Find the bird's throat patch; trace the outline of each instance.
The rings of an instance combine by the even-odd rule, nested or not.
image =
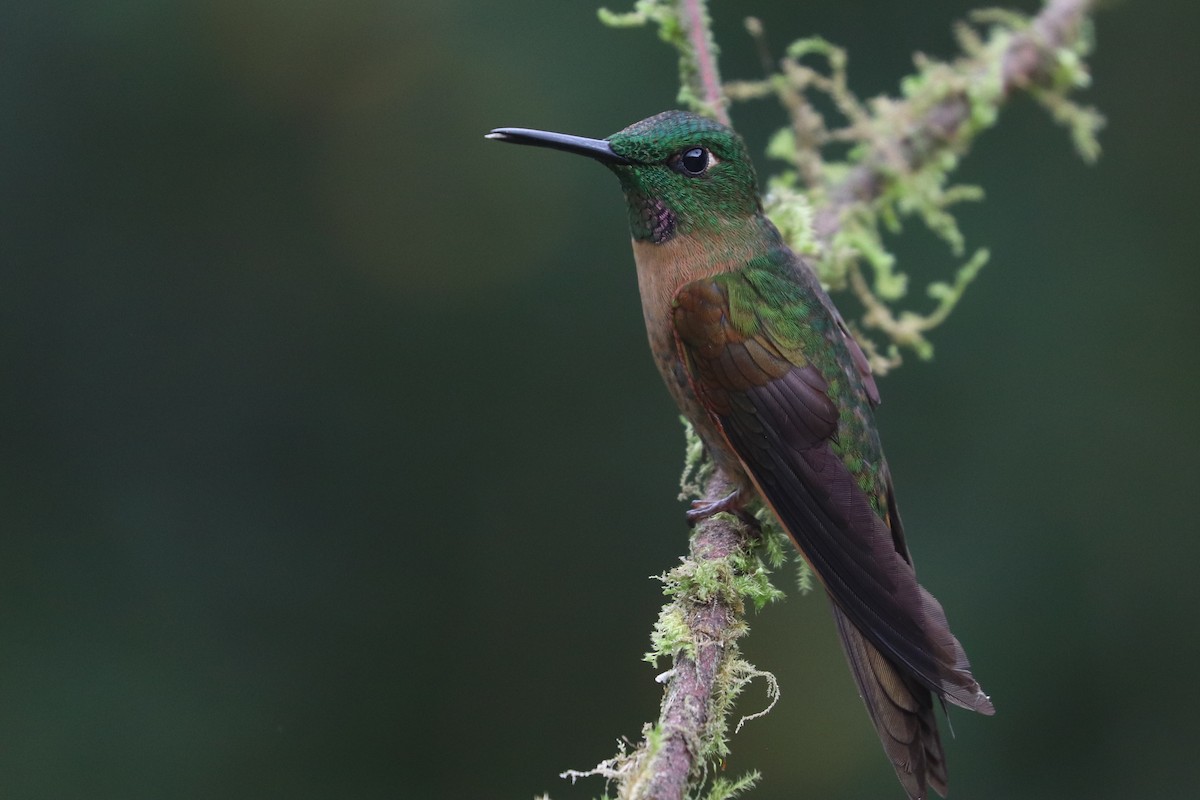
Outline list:
[[[650,241],[656,244],[664,243],[675,236],[677,221],[676,216],[668,206],[659,199],[639,193],[628,198],[631,232],[634,239],[641,241]]]

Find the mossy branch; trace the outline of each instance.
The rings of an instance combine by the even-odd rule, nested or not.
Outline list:
[[[598,12],[600,20],[611,27],[639,27],[651,22],[658,26],[660,38],[672,46],[679,54],[680,91],[677,98],[682,107],[710,117],[728,125],[730,121],[727,110],[728,100],[723,91],[717,65],[718,50],[711,31],[711,22],[707,9],[707,0],[637,0],[633,12],[616,13],[602,7]]]
[[[748,606],[760,608],[784,595],[769,582],[769,570],[781,566],[790,547],[785,535],[765,513],[756,531],[726,513],[697,524],[688,553],[675,568],[659,576],[669,601],[661,610],[651,637],[652,648],[644,658],[655,666],[667,659],[672,667],[657,678],[666,685],[657,722],[644,726],[642,742],[632,749],[622,746],[618,754],[588,771],[568,771],[562,776],[573,779],[597,775],[614,783],[619,800],[669,800],[704,796],[708,800],[731,798],[752,787],[759,775],[753,772],[734,780],[710,776],[709,769],[728,756],[729,721],[734,701],[755,678],[766,681],[770,702],[765,710],[742,718],[736,727],[772,708],[779,695],[775,676],[758,669],[743,659],[737,641],[749,631],[745,619]],[[704,486],[702,500],[715,502],[733,489],[728,477],[707,464],[698,438],[688,424],[689,465],[680,484],[690,499],[699,479]]]
[[[727,84],[732,99],[776,98],[787,112],[791,123],[773,138],[768,153],[789,166],[769,180],[768,212],[797,250],[811,256],[823,282],[833,291],[850,290],[864,306],[863,327],[883,333],[883,343],[860,336],[879,374],[897,365],[904,348],[928,359],[934,348],[924,334],[944,321],[988,258],[987,250],[976,250],[957,271],[953,281],[933,281],[925,291],[936,303],[932,311],[922,313],[897,307],[908,294],[908,278],[887,248],[886,237],[900,232],[904,218],[915,217],[944,241],[955,258],[965,258],[965,242],[951,210],[956,203],[982,199],[981,188],[952,184],[949,177],[978,135],[996,123],[1000,109],[1017,91],[1027,91],[1070,130],[1078,151],[1087,162],[1099,156],[1096,135],[1104,120],[1097,111],[1077,105],[1068,95],[1090,83],[1084,58],[1093,47],[1089,14],[1094,0],[1050,0],[1035,18],[995,10],[973,13],[971,22],[986,29],[986,34],[963,22],[955,30],[963,55],[948,63],[917,55],[917,72],[901,81],[902,96],[862,102],[848,89],[846,52],[816,36],[790,45],[777,70],[762,80]],[[809,101],[814,92],[834,101],[841,124],[830,123]],[[752,19],[746,24],[762,52],[768,52],[761,24]],[[850,147],[844,159],[827,159],[830,146]],[[825,61],[825,71],[806,63],[815,56]],[[796,225],[798,216],[809,224]]]
[[[1027,91],[1069,129],[1081,156],[1089,162],[1098,156],[1097,132],[1104,121],[1096,111],[1076,105],[1069,94],[1089,83],[1084,58],[1092,47],[1090,19],[1095,0],[1049,0],[1035,18],[995,10],[973,14],[973,24],[955,28],[963,55],[948,64],[917,55],[917,72],[901,82],[902,96],[861,102],[849,89],[847,52],[817,36],[796,41],[776,64],[759,21],[747,20],[747,30],[756,39],[766,78],[721,84],[705,0],[637,0],[633,13],[600,12],[601,20],[616,27],[656,23],[661,37],[680,53],[680,103],[728,124],[728,100],[777,99],[789,120],[768,145],[768,155],[787,166],[768,181],[767,212],[795,250],[809,257],[831,291],[850,291],[862,304],[861,327],[882,333],[880,342],[854,329],[879,374],[899,364],[901,348],[927,359],[933,350],[925,334],[947,318],[989,256],[983,248],[965,257],[965,241],[950,210],[955,203],[982,198],[978,187],[951,185],[948,177],[978,135],[996,122],[1000,108],[1017,91]],[[757,772],[732,780],[710,777],[710,769],[728,755],[728,722],[734,700],[754,677],[765,677],[773,704],[779,692],[773,677],[742,660],[737,642],[747,632],[746,607],[759,607],[783,596],[769,581],[769,569],[780,567],[790,546],[768,513],[761,513],[758,533],[724,513],[696,525],[687,557],[660,578],[669,597],[653,630],[648,661],[671,660],[672,667],[658,678],[666,684],[658,721],[645,725],[641,742],[586,772],[567,771],[563,777],[602,776],[614,784],[620,800],[726,800],[753,787]],[[884,241],[913,215],[942,239],[957,258],[967,258],[949,281],[934,281],[925,288],[935,307],[924,314],[898,307],[909,286]],[[729,477],[711,466],[691,428],[682,485],[684,496],[718,500],[731,490]],[[831,100],[841,120],[831,124],[809,99],[814,92]],[[811,574],[801,563],[800,590],[812,588]],[[824,62],[824,71],[807,64],[814,57]]]

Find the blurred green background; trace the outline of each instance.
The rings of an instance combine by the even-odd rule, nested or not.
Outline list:
[[[623,208],[612,176],[585,160],[484,142],[492,126],[535,126],[601,137],[675,102],[675,58],[650,32],[603,29],[588,1],[211,0],[204,2],[9,0],[0,7],[0,370],[0,794],[7,799],[532,797],[591,798],[603,792],[597,780],[572,787],[556,773],[595,764],[655,713],[660,690],[641,658],[661,596],[650,576],[673,565],[687,538],[676,493],[682,434],[646,351]],[[951,782],[956,798],[1195,798],[1200,781],[1196,745],[1198,618],[1197,258],[1197,5],[1181,0],[1113,4],[1100,16],[1091,101],[1109,116],[1101,162],[1089,169],[1073,153],[1067,135],[1028,99],[1018,100],[966,161],[960,178],[984,185],[989,199],[960,214],[970,244],[990,246],[994,258],[936,339],[936,360],[909,364],[883,381],[880,419],[920,575],[943,602],[999,712],[992,720],[952,712]],[[735,737],[728,773],[762,769],[761,798],[902,798],[853,688],[822,596],[790,599],[754,617],[746,651],[783,685],[781,704]],[[756,77],[759,64],[739,19],[757,13],[776,47],[815,32],[850,48],[853,87],[863,96],[894,91],[915,50],[951,55],[950,26],[973,2],[715,2],[725,77]],[[898,248],[915,278],[949,273],[953,259],[917,225]],[[767,103],[734,108],[735,120],[757,154],[781,116]],[[759,685],[742,702],[747,714],[766,702]]]

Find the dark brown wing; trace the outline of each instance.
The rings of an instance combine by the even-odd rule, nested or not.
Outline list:
[[[746,286],[730,285],[744,279],[736,273],[686,284],[676,296],[674,318],[681,357],[688,366],[694,390],[769,505],[795,541],[832,598],[851,667],[883,742],[899,773],[916,774],[919,785],[944,786],[941,750],[933,720],[930,690],[948,701],[987,714],[993,708],[971,675],[966,655],[950,631],[940,604],[917,581],[903,538],[886,468],[876,451],[875,484],[863,487],[865,471],[853,472],[833,447],[838,438],[859,435],[873,423],[849,427],[822,371],[805,357],[801,341],[781,341],[781,330],[769,321],[745,319],[746,307],[730,308],[730,290],[744,301]],[[870,415],[867,391],[861,383],[854,390],[852,415]],[[847,383],[854,366],[829,377]],[[825,319],[826,328],[840,337],[835,320]],[[862,449],[869,457],[878,445],[868,442]],[[822,340],[822,346],[836,347],[834,340]],[[849,351],[843,351],[843,362],[853,359]],[[885,513],[877,512],[871,496]]]

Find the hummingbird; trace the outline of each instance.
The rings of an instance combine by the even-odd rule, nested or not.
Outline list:
[[[653,357],[670,394],[694,426],[714,463],[733,480],[734,491],[716,502],[696,502],[687,514],[691,523],[721,512],[741,513],[758,498],[766,504],[799,549],[828,594],[845,655],[870,718],[901,783],[911,800],[924,800],[929,786],[945,797],[948,774],[934,710],[934,699],[991,716],[994,706],[974,678],[964,650],[951,632],[941,604],[917,580],[872,411],[881,400],[867,359],[809,263],[791,250],[765,215],[753,164],[744,141],[730,126],[677,109],[646,118],[602,140],[525,128],[496,128],[486,138],[560,150],[593,158],[615,173],[625,196],[644,319]]]

